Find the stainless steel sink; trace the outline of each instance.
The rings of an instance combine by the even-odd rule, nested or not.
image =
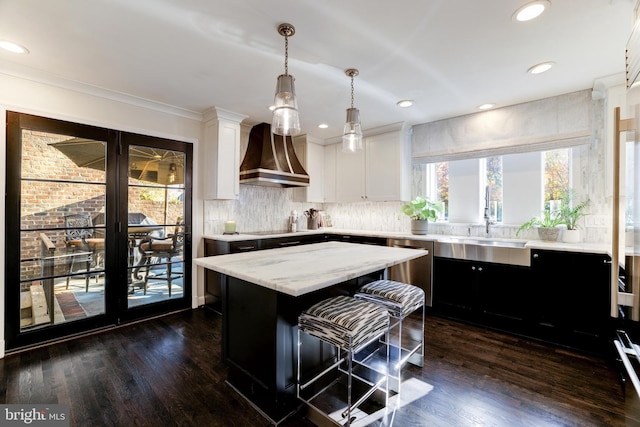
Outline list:
[[[485,239],[463,238],[447,238],[440,240],[441,242],[456,243],[468,244],[486,246],[503,247],[524,248],[528,241],[510,240],[497,240]]]
[[[477,238],[468,238],[448,237],[440,239],[434,243],[434,256],[438,257],[451,258],[466,260],[487,262],[526,266],[531,266],[530,249],[525,247],[527,241],[509,240],[497,240]]]

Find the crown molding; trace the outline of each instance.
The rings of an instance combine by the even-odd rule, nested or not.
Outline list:
[[[6,62],[0,61],[0,74],[58,88],[127,104],[189,119],[202,121],[203,113],[139,97],[81,82],[62,78],[43,71],[33,69]]]

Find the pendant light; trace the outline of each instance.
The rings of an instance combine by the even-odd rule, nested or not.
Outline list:
[[[276,90],[273,107],[273,116],[271,128],[271,132],[278,135],[286,136],[299,134],[301,130],[294,84],[294,77],[288,74],[288,37],[295,35],[295,27],[290,24],[284,23],[278,26],[278,31],[285,39],[285,70],[284,74],[278,76]]]
[[[362,132],[361,127],[359,110],[354,107],[354,77],[358,75],[359,71],[356,69],[345,69],[345,74],[351,78],[351,108],[346,109],[347,115],[346,122],[342,139],[342,150],[345,152],[355,152],[363,149]]]

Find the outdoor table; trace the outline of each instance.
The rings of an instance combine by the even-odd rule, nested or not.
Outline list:
[[[129,266],[133,267],[131,273],[128,277],[128,283],[133,287],[133,278],[140,280],[138,277],[138,273],[142,265],[142,257],[138,264],[135,263],[135,248],[139,246],[139,242],[155,231],[163,230],[163,227],[159,225],[148,224],[129,224],[128,227],[129,251]]]

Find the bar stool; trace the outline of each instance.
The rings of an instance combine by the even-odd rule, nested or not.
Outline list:
[[[353,420],[352,412],[372,395],[377,390],[383,390],[385,407],[389,401],[388,389],[389,353],[388,338],[385,347],[385,367],[379,371],[373,370],[368,366],[353,359],[355,355],[389,334],[389,313],[380,305],[346,296],[336,296],[317,303],[302,312],[298,318],[297,397],[323,415],[330,418],[328,411],[318,408],[312,401],[327,391],[346,374],[347,384],[347,406],[341,414],[344,425],[350,426]],[[332,364],[304,383],[301,380],[302,353],[304,353],[302,338],[302,333],[315,337],[323,343],[329,343],[335,350],[335,357]],[[353,379],[357,380],[359,385],[363,384],[366,390],[356,402],[352,404],[352,391]],[[322,377],[325,379],[319,387],[308,388]],[[346,371],[340,367],[346,361]],[[354,363],[356,365],[358,372],[354,371]],[[325,401],[332,400],[328,397]],[[329,373],[335,374],[329,377]]]
[[[392,358],[390,377],[397,381],[397,391],[400,395],[402,366],[408,361],[417,366],[423,367],[424,361],[424,332],[425,310],[425,295],[424,290],[416,286],[389,280],[379,280],[367,284],[360,288],[353,297],[357,299],[373,302],[379,304],[387,309],[393,321],[390,326],[390,330],[398,326],[397,338],[397,346],[391,346]],[[422,307],[422,318],[419,337],[412,337],[409,343],[403,343],[403,319]],[[419,350],[421,357],[417,362],[410,358]]]

